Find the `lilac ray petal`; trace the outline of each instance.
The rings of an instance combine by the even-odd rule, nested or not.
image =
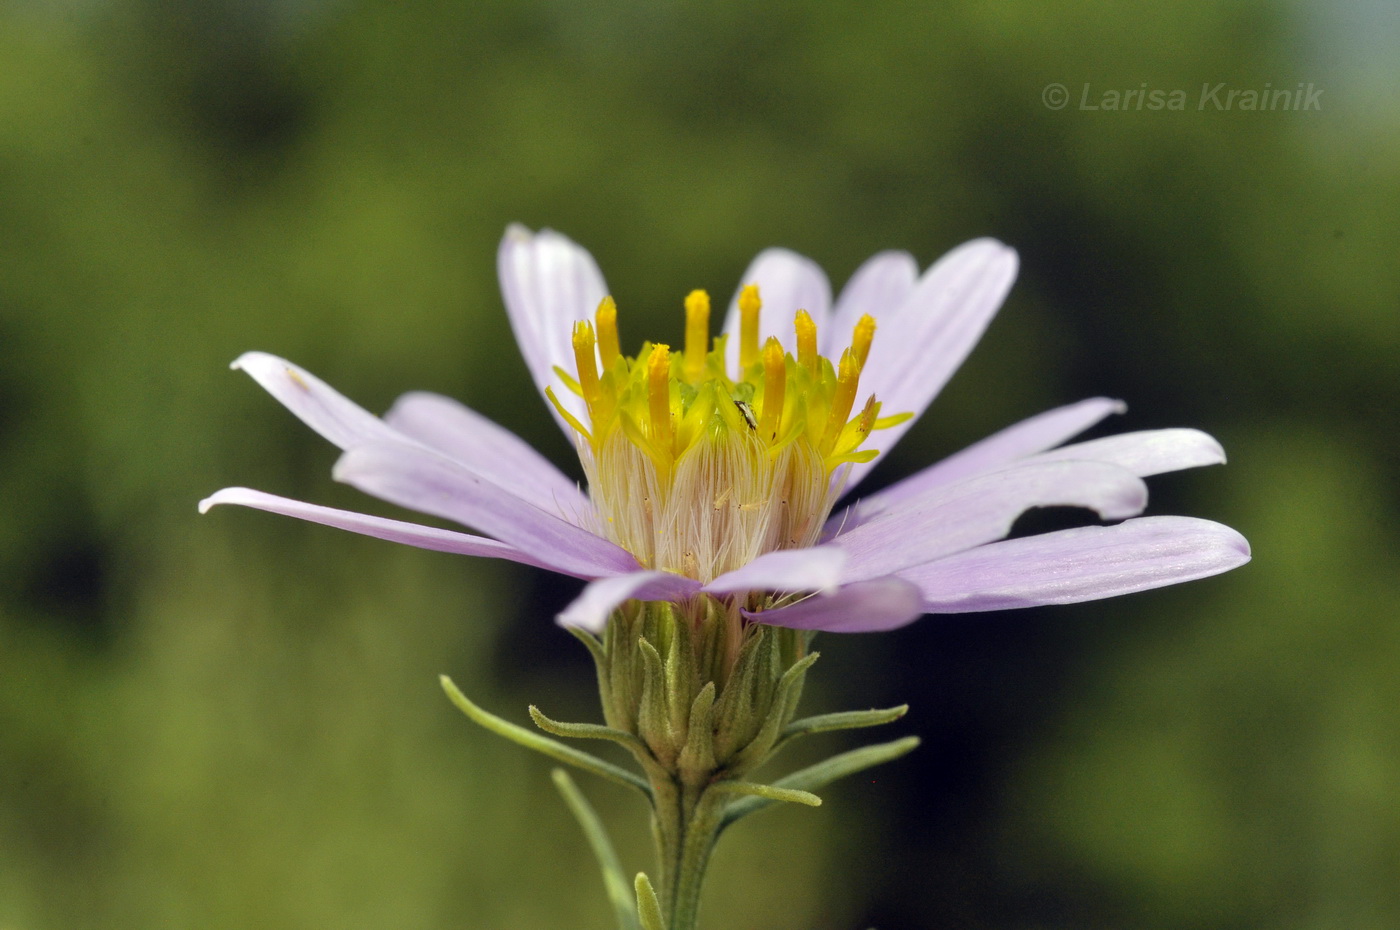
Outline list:
[[[1036,506],[1073,506],[1093,509],[1105,520],[1117,520],[1140,514],[1148,500],[1144,482],[1125,469],[1105,463],[1072,461],[1024,464],[967,479],[952,485],[937,487],[852,530],[839,534],[829,544],[846,550],[851,556],[841,581],[848,583],[878,577],[1004,538],[1019,515]]]
[[[1174,471],[1225,463],[1226,458],[1223,448],[1214,438],[1199,430],[1186,428],[1171,428],[1158,430],[1124,433],[1070,445],[1035,455],[1033,461],[1085,460],[1106,462],[1120,466],[1141,477],[1145,477]]]
[[[601,634],[613,610],[626,601],[632,599],[677,601],[694,595],[699,590],[699,582],[684,576],[660,571],[635,571],[631,573],[597,580],[586,586],[583,591],[556,619],[560,625],[575,627],[597,634]]]
[[[862,315],[869,314],[877,320],[877,324],[886,323],[900,310],[918,278],[918,268],[913,256],[901,251],[886,251],[874,255],[857,269],[837,299],[829,326],[818,332],[819,351],[828,357],[838,360],[842,351],[850,344],[854,327]]]
[[[1105,598],[1210,576],[1236,567],[1250,560],[1250,546],[1236,530],[1208,520],[1161,515],[1130,520],[1115,526],[1077,528],[991,544],[900,572],[901,576],[921,587],[926,611],[945,613],[970,612],[1066,603]]]
[[[886,453],[916,421],[968,355],[1000,307],[1016,275],[1018,260],[1015,251],[994,239],[979,239],[962,245],[947,254],[924,273],[902,308],[877,331],[861,381],[861,399],[872,392],[881,402],[884,416],[910,411],[915,416],[901,425],[873,433],[866,446]],[[854,487],[868,472],[874,463],[858,463],[851,472],[850,486]]]
[[[636,560],[622,548],[555,515],[544,512],[462,466],[430,450],[399,444],[378,444],[353,447],[338,459],[332,476],[367,493],[403,507],[449,519],[477,529],[525,551],[544,554],[563,571],[585,577],[605,576],[637,570]]]
[[[1109,415],[1125,413],[1127,407],[1122,401],[1099,397],[1060,407],[1029,418],[1002,430],[872,495],[861,499],[846,524],[849,529],[896,504],[940,485],[946,485],[977,473],[994,469],[1057,446],[1094,425]]]
[[[772,551],[764,554],[738,569],[723,574],[703,587],[705,593],[722,594],[753,590],[785,592],[810,591],[829,592],[839,583],[847,557],[845,552],[834,547]]]
[[[589,253],[565,236],[548,229],[535,233],[515,223],[506,230],[498,254],[498,273],[511,325],[535,384],[542,394],[551,385],[558,400],[577,416],[583,412],[582,401],[562,385],[554,371],[555,365],[571,373],[575,367],[572,345],[572,329],[575,321],[591,319],[607,291],[603,276]],[[550,403],[548,409],[571,439],[574,433]]]
[[[247,352],[234,361],[230,367],[246,372],[284,406],[315,431],[340,448],[371,441],[407,441],[385,423],[302,368],[278,357],[262,352]]]
[[[800,309],[806,310],[817,325],[819,333],[826,328],[830,318],[831,292],[829,281],[820,267],[810,259],[788,249],[770,248],[762,252],[754,259],[741,277],[739,289],[731,301],[722,331],[727,334],[726,365],[731,372],[737,370],[739,343],[739,321],[738,298],[744,286],[758,284],[762,305],[760,316],[760,347],[769,336],[776,336],[788,352],[796,352],[794,322],[795,312]]]
[[[226,504],[243,506],[304,520],[384,540],[430,550],[473,556],[502,558],[567,574],[575,573],[555,565],[547,558],[540,558],[493,539],[406,522],[320,506],[241,487],[230,487],[216,492],[199,503],[199,512],[206,513],[214,506]]]
[[[915,585],[897,577],[886,577],[844,586],[830,595],[815,595],[790,606],[759,612],[743,612],[748,619],[770,625],[833,632],[869,632],[889,630],[906,625],[925,613],[919,588]]]
[[[591,504],[575,483],[526,442],[488,418],[448,397],[425,392],[413,392],[400,397],[384,417],[386,423],[403,434],[445,454],[480,475],[548,513],[559,513],[574,524],[592,511]]]

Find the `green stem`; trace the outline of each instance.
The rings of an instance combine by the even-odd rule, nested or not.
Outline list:
[[[701,890],[709,858],[721,827],[723,815],[729,800],[726,792],[711,790],[706,786],[683,785],[672,779],[653,780],[654,802],[654,830],[660,866],[660,897],[667,930],[693,930],[697,927]]]

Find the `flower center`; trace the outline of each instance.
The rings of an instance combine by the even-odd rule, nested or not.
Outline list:
[[[610,296],[601,302],[593,322],[576,322],[572,335],[577,377],[556,368],[566,385],[585,401],[587,425],[569,413],[550,390],[549,399],[579,434],[578,449],[600,524],[596,530],[631,552],[642,565],[708,581],[771,550],[812,546],[841,489],[840,465],[872,460],[878,452],[859,449],[871,431],[904,421],[908,415],[881,419],[874,395],[852,416],[860,378],[875,331],[875,320],[866,314],[855,326],[851,343],[836,364],[817,353],[817,328],[807,311],[795,314],[796,358],[773,337],[759,346],[760,294],[752,284],[741,292],[738,369],[726,371],[726,336],[709,341],[710,297],[697,289],[686,298],[685,350],[674,354],[667,345],[646,343],[635,357],[622,356],[619,350],[616,305]]]

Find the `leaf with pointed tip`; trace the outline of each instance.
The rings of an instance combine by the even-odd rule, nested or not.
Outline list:
[[[618,858],[601,820],[565,770],[556,768],[551,773],[555,785],[579,823],[597,859],[603,875],[607,895],[617,917],[620,930],[640,930],[632,893],[623,873]]]
[[[908,710],[908,704],[891,708],[831,713],[803,718],[792,722],[783,730],[781,741],[774,751],[799,737],[815,733],[871,727],[890,723],[903,717]]]
[[[643,930],[665,930],[660,904],[655,891],[646,873],[640,871],[636,877],[634,885],[637,901],[638,913]]]
[[[634,735],[618,729],[597,724],[564,722],[556,721],[542,713],[535,705],[531,705],[528,709],[532,719],[540,729],[555,736],[579,739],[603,739],[617,743],[635,751],[647,752],[645,745]]]
[[[921,741],[915,735],[893,741],[859,748],[838,755],[777,780],[772,785],[776,788],[802,790],[818,789],[836,780],[902,756],[918,746]],[[721,831],[743,817],[769,806],[774,802],[764,797],[752,796],[736,801],[726,811],[720,825]]]
[[[808,791],[744,781],[726,780],[713,783],[709,790],[716,790],[779,802],[797,803],[813,807],[821,806],[822,802],[821,798]]]
[[[602,759],[528,730],[489,713],[466,698],[447,675],[441,675],[440,683],[454,705],[478,725],[520,745],[620,784],[634,788],[650,799],[651,789],[642,778]]]

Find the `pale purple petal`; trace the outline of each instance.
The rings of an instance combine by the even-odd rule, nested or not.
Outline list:
[[[891,321],[912,291],[918,276],[918,267],[913,257],[906,252],[886,251],[874,255],[857,269],[837,299],[830,324],[818,332],[818,347],[822,355],[838,360],[843,350],[850,345],[855,325],[862,315],[869,314],[879,323]]]
[[[762,555],[742,567],[719,576],[703,588],[706,593],[721,594],[752,590],[787,592],[814,591],[831,591],[839,583],[847,557],[844,551],[833,547],[773,551]]]
[[[637,561],[622,548],[559,517],[536,508],[462,466],[430,450],[398,444],[359,445],[345,452],[334,467],[334,477],[374,496],[408,508],[459,522],[547,559],[567,573],[594,577],[635,571]]]
[[[1173,428],[1120,434],[1069,445],[1033,456],[1031,461],[1088,460],[1115,464],[1143,477],[1180,470],[1225,463],[1225,452],[1217,440],[1202,431],[1186,428]]]
[[[959,246],[934,264],[920,279],[903,307],[886,321],[877,319],[877,332],[861,380],[861,398],[872,393],[882,402],[881,414],[914,413],[914,418],[900,425],[873,433],[865,447],[887,452],[914,423],[968,355],[1000,307],[1016,275],[1018,260],[1015,251],[993,239],[979,239]],[[854,487],[873,466],[873,462],[854,465],[848,486]]]
[[[787,351],[796,353],[794,322],[796,311],[800,309],[807,311],[817,325],[819,333],[827,327],[831,310],[831,291],[829,282],[823,270],[810,259],[787,249],[771,248],[759,253],[741,277],[739,288],[730,304],[723,328],[727,335],[726,362],[729,372],[737,371],[739,344],[739,321],[738,298],[744,286],[758,284],[762,305],[760,313],[759,342],[760,346],[771,336],[776,336]]]
[[[938,486],[948,484],[980,472],[991,470],[1057,446],[1094,425],[1109,415],[1123,413],[1127,407],[1122,401],[1099,397],[1060,407],[1022,421],[998,432],[872,495],[862,498],[845,522],[849,529],[895,504]]]
[[[944,613],[970,612],[1067,603],[1105,598],[1202,578],[1235,568],[1250,559],[1250,546],[1234,529],[1211,521],[1177,516],[1136,518],[1115,526],[1082,527],[991,544],[901,572],[901,576],[921,587],[926,611]]]
[[[572,342],[573,323],[579,320],[590,320],[607,291],[603,277],[590,253],[563,235],[548,229],[535,233],[515,223],[507,229],[498,253],[498,273],[511,325],[533,379],[541,393],[550,386],[560,402],[576,416],[582,416],[583,402],[565,387],[553,370],[557,366],[570,373],[575,370]],[[574,433],[550,403],[550,410],[570,438]]]
[[[539,558],[496,540],[478,536],[301,502],[242,487],[221,489],[199,503],[199,512],[206,513],[214,506],[226,504],[243,506],[304,520],[388,541],[431,550],[471,556],[502,558],[525,564],[570,574],[575,574],[556,565],[546,558]]]
[[[591,504],[575,483],[518,436],[479,413],[447,397],[425,392],[414,392],[400,396],[383,420],[399,432],[445,454],[485,478],[546,512],[560,514],[575,524],[592,511]]]
[[[830,595],[815,595],[790,606],[759,612],[744,611],[748,619],[770,625],[831,632],[869,632],[893,629],[910,623],[924,613],[921,594],[917,586],[894,576],[846,585]]]
[[[307,371],[285,360],[263,352],[247,352],[230,365],[234,370],[243,370],[307,425],[341,449],[364,442],[408,441],[378,418],[353,402]]]
[[[1108,521],[1139,515],[1147,503],[1146,484],[1125,469],[1102,463],[1075,461],[1022,464],[935,488],[854,529],[836,536],[829,544],[846,550],[850,556],[842,581],[851,582],[882,576],[1003,538],[1020,515],[1032,507],[1070,506],[1090,508]]]
[[[560,625],[579,628],[596,634],[602,633],[613,610],[626,601],[632,599],[666,601],[678,601],[698,593],[699,583],[687,577],[660,571],[635,571],[628,574],[597,580],[586,586],[583,591],[556,619]]]

